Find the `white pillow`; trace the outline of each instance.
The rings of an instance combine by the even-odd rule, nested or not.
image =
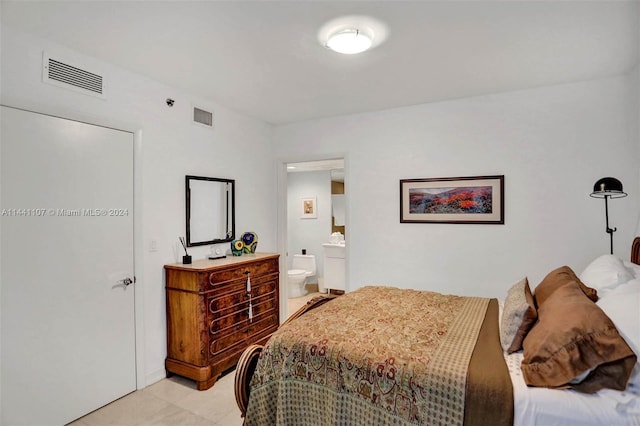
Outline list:
[[[623,261],[624,266],[633,274],[635,278],[640,278],[640,265],[624,260],[626,261]]]
[[[613,322],[620,334],[631,348],[636,354],[640,361],[640,277],[622,284],[602,295],[597,304]],[[629,380],[629,384],[627,390],[640,395],[640,364],[637,362]]]
[[[602,255],[591,262],[579,276],[580,280],[586,285],[599,291],[607,289],[611,289],[634,278],[633,274],[623,263],[621,259],[613,255]]]

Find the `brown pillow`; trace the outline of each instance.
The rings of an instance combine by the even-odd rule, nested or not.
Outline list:
[[[550,272],[535,289],[535,302],[537,307],[540,307],[551,294],[559,288],[571,282],[577,283],[580,288],[588,298],[595,302],[598,298],[596,290],[587,286],[581,282],[572,269],[567,266],[563,266]]]
[[[500,334],[503,350],[510,354],[521,349],[523,340],[528,332],[535,323],[537,315],[532,294],[528,282],[527,278],[524,278],[509,289],[507,296],[505,299],[501,321]]]
[[[538,310],[538,321],[527,335],[523,343],[524,355],[521,367],[525,381],[530,386],[562,388],[571,387],[580,392],[591,393],[603,388],[625,390],[637,357],[618,332],[612,321],[597,305],[587,298],[577,282],[571,281],[558,288],[544,301]],[[575,384],[569,384],[573,379],[588,370],[592,370],[582,382]]]

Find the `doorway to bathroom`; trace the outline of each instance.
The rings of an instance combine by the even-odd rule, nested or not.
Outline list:
[[[286,163],[285,207],[283,211],[285,216],[286,232],[283,238],[285,244],[286,272],[282,274],[285,285],[281,287],[286,299],[286,318],[311,299],[321,293],[346,291],[346,236],[348,232],[346,221],[345,163],[343,158],[322,160]],[[337,250],[342,249],[342,258],[338,260],[326,257],[335,251],[328,250],[328,244],[338,243]],[[327,271],[330,277],[327,281]]]

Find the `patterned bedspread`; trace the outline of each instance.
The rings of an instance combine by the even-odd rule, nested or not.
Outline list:
[[[392,425],[423,424],[462,425],[464,418],[465,392],[468,366],[490,299],[445,295],[431,292],[383,287],[365,287],[340,297],[310,312],[282,327],[274,334],[262,352],[252,379],[250,398],[246,416],[246,425],[323,424],[379,424]]]

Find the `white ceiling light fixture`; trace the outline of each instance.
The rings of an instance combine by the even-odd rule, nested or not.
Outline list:
[[[344,54],[357,54],[373,48],[382,43],[387,37],[387,28],[385,24],[373,18],[366,16],[351,15],[336,18],[328,22],[322,26],[318,33],[318,40],[321,45],[336,52]]]
[[[372,37],[364,31],[356,28],[350,28],[348,29],[340,30],[330,35],[325,45],[330,49],[339,53],[346,54],[354,54],[361,53],[369,49],[372,45]]]

